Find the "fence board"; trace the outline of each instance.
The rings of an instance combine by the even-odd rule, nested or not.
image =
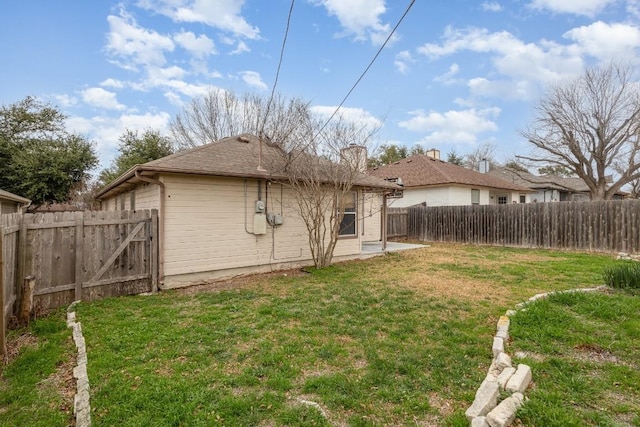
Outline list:
[[[152,251],[152,243],[157,241],[157,220],[152,222],[152,213],[157,217],[157,211],[118,211],[112,212],[100,211],[71,213],[17,214],[0,216],[0,227],[3,238],[2,251],[4,268],[1,273],[4,285],[1,290],[7,315],[12,315],[15,302],[20,299],[18,282],[27,275],[34,275],[36,282],[34,304],[37,309],[46,310],[65,305],[76,299],[92,300],[104,297],[151,291],[157,286],[157,272],[153,272],[151,268],[157,268],[157,250]]]
[[[503,205],[416,207],[388,210],[388,232],[390,237],[395,236],[424,241],[436,241],[526,247],[611,252],[640,253],[640,200],[617,200],[611,201],[542,203]]]

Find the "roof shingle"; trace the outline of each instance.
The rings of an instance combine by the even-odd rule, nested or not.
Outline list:
[[[401,178],[405,188],[454,184],[477,186],[518,191],[531,191],[526,187],[485,174],[470,170],[460,166],[439,160],[421,154],[417,154],[391,164],[370,169],[369,174],[384,179]]]

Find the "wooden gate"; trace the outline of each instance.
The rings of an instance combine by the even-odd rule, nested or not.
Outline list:
[[[141,293],[157,290],[158,273],[157,228],[157,210],[148,211],[97,211],[31,214],[24,215],[20,224],[18,256],[18,282],[30,275],[35,277],[35,306],[46,310],[66,305],[75,300],[93,300],[105,297]],[[18,297],[20,301],[20,286],[17,282]]]

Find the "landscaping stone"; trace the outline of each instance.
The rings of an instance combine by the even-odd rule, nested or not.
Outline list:
[[[501,374],[497,377],[497,381],[499,385],[501,390],[504,390],[508,381],[513,375],[516,371],[516,369],[512,367],[505,367]]]
[[[496,367],[501,373],[506,367],[510,367],[512,366],[511,357],[507,354],[503,352],[496,357]]]
[[[506,316],[510,317],[514,316],[517,312],[516,310],[507,310],[505,314]]]
[[[485,415],[491,411],[492,409],[496,407],[499,393],[499,387],[496,382],[484,381],[477,392],[474,401],[465,413],[467,419],[471,422],[474,418]]]
[[[504,400],[495,408],[486,415],[486,422],[492,427],[505,427],[510,426],[515,419],[516,411],[521,407],[525,397],[520,393],[514,393],[513,395]]]
[[[506,384],[505,389],[510,392],[516,392],[523,393],[528,386],[532,378],[532,374],[531,369],[528,365],[523,364],[519,364],[516,371]]]
[[[504,341],[503,339],[498,337],[494,337],[493,341],[492,352],[494,357],[498,356],[499,354],[504,352]]]
[[[488,423],[486,421],[486,417],[482,416],[474,418],[471,422],[471,427],[490,427]]]

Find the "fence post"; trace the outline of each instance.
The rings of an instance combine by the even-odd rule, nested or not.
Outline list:
[[[30,319],[30,315],[33,307],[33,301],[35,286],[35,278],[32,274],[24,279],[22,287],[22,298],[20,302],[20,309],[18,318],[20,322],[24,324],[28,324]]]
[[[5,293],[4,282],[4,276],[3,239],[4,231],[2,227],[0,227],[0,307],[1,311],[0,328],[0,344],[1,348],[0,351],[4,362],[6,359],[7,354],[6,351],[6,323],[5,302],[4,297]]]
[[[82,284],[84,253],[83,247],[84,239],[84,212],[77,212],[75,220],[76,224],[75,229],[75,300],[77,301],[82,300]]]
[[[27,224],[25,220],[26,215],[21,215],[20,221],[18,239],[18,262],[17,273],[15,277],[15,283],[13,284],[16,294],[16,302],[15,307],[17,308],[21,299],[21,292],[22,288],[20,280],[26,276],[25,272],[27,256]]]

